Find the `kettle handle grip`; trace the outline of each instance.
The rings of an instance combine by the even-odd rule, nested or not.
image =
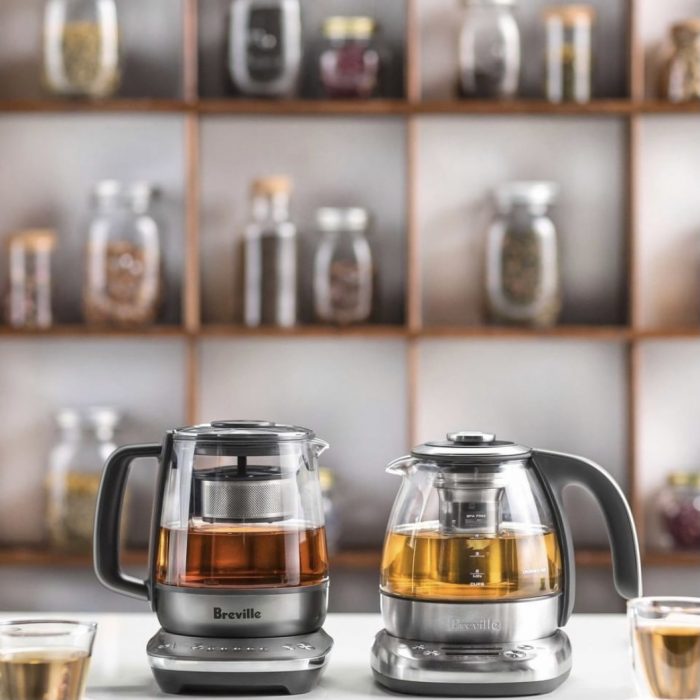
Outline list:
[[[135,459],[146,457],[160,458],[162,445],[154,443],[125,446],[114,451],[105,464],[97,499],[94,530],[93,551],[94,567],[97,578],[105,586],[113,591],[143,600],[149,600],[149,586],[145,580],[125,574],[120,567],[120,528],[125,489],[130,466]]]
[[[563,515],[562,493],[564,488],[570,484],[581,486],[593,495],[601,507],[610,541],[615,588],[622,597],[628,599],[641,595],[642,583],[641,566],[638,540],[633,518],[628,502],[618,484],[604,469],[594,462],[578,456],[543,450],[533,450],[532,456],[537,467],[551,487],[557,504]],[[573,608],[573,595],[570,601],[570,608]],[[570,542],[568,549],[573,549]]]

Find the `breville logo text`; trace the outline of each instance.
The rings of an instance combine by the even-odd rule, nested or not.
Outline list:
[[[214,607],[213,614],[214,619],[246,620],[259,619],[262,617],[262,613],[254,608],[247,608],[237,611],[225,611],[218,607]]]
[[[486,618],[479,620],[466,620],[455,618],[451,618],[449,622],[449,630],[456,631],[474,632],[481,631],[501,631],[501,622],[499,621]]]

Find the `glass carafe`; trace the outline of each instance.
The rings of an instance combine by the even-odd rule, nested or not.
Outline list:
[[[372,253],[366,235],[369,219],[368,211],[360,207],[342,208],[325,207],[318,210],[316,218],[321,237],[316,251],[314,267],[314,298],[316,314],[320,320],[329,323],[346,324],[367,321],[372,309],[373,279]]]
[[[559,187],[553,183],[543,182],[514,182],[501,186],[496,193],[498,213],[488,232],[486,251],[485,277],[487,309],[493,322],[530,325],[543,327],[553,325],[558,318],[561,306],[559,259],[559,246],[556,228],[549,215],[549,208],[555,201]]]
[[[56,414],[56,422],[59,429],[59,437],[50,454],[47,477],[47,528],[49,544],[56,549],[79,551],[90,551],[92,546],[93,524],[97,496],[101,475],[101,466],[115,449],[114,436],[120,417],[114,409],[104,407],[87,410],[63,409]]]
[[[119,30],[116,0],[47,0],[45,7],[43,44],[44,76],[45,83],[49,90],[61,96],[84,97],[106,97],[112,95],[119,86],[121,75],[120,63]]]
[[[521,60],[521,46],[519,29],[513,11],[515,0],[464,0],[465,8],[459,42],[459,86],[461,94],[467,97],[482,98],[508,98],[516,95],[519,83]]]
[[[159,226],[152,212],[152,201],[157,191],[148,183],[135,183],[129,186],[111,180],[99,182],[94,191],[94,214],[90,224],[86,255],[86,265],[84,289],[84,312],[87,323],[123,325],[146,325],[155,322],[163,293],[161,268],[162,260]]]

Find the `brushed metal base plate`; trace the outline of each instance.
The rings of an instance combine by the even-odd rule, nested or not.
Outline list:
[[[494,644],[456,644],[420,641],[393,637],[383,629],[376,636],[371,655],[371,665],[376,681],[391,690],[406,693],[428,695],[463,696],[515,696],[545,693],[555,689],[568,677],[571,669],[571,647],[567,635],[559,629],[553,635],[536,640]]]

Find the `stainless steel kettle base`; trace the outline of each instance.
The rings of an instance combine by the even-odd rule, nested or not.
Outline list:
[[[210,694],[271,693],[301,694],[310,691],[316,684],[325,667],[334,640],[322,630],[310,634],[282,637],[254,638],[213,638],[176,635],[160,630],[147,644],[148,658],[157,683],[164,692],[173,694],[205,692]]]
[[[371,664],[374,677],[379,684],[397,692],[419,695],[473,697],[520,696],[549,693],[565,681],[571,671],[571,647],[567,636],[561,629],[548,637],[527,642],[488,644],[446,644],[397,638],[382,630],[376,636],[371,655]]]

